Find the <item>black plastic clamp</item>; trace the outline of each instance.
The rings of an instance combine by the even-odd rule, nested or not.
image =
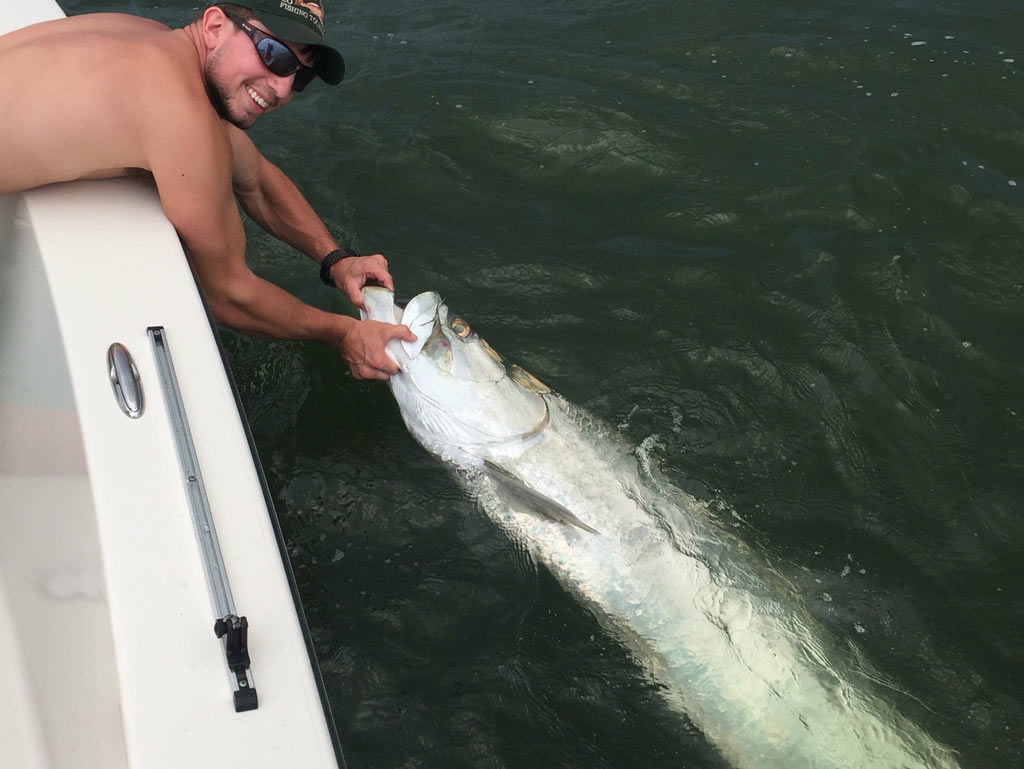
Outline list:
[[[224,640],[227,663],[233,677],[234,690],[233,695],[235,711],[240,712],[258,709],[258,696],[252,681],[247,643],[248,622],[245,616],[228,615],[215,621],[214,631],[217,637]]]

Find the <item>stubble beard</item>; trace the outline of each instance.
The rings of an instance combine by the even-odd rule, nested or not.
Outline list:
[[[220,57],[215,55],[208,61],[204,74],[204,84],[212,107],[222,119],[241,129],[246,130],[254,124],[256,116],[243,111],[241,116],[236,115],[231,109],[231,105],[234,99],[222,82],[219,76],[219,67]]]

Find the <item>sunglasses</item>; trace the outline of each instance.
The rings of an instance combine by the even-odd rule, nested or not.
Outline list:
[[[295,76],[292,87],[293,91],[300,92],[317,76],[315,70],[303,65],[295,54],[285,43],[269,34],[252,26],[239,17],[227,11],[222,12],[249,37],[266,68],[277,76],[284,77],[294,74]]]

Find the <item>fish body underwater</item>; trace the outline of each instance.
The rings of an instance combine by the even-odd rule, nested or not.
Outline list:
[[[894,708],[856,653],[823,634],[777,573],[713,520],[699,501],[653,477],[613,433],[519,368],[507,364],[433,292],[421,293],[401,309],[386,288],[365,288],[363,318],[407,324],[419,338],[415,343],[391,341],[387,350],[401,369],[389,382],[408,430],[427,450],[453,466],[487,515],[542,563],[634,654],[660,686],[668,705],[686,715],[735,769],[955,769],[955,755]]]

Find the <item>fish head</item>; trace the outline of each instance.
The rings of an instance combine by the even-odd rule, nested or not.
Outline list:
[[[423,446],[447,460],[462,464],[477,464],[513,452],[547,428],[549,410],[544,395],[549,389],[517,366],[510,365],[434,292],[422,292],[402,307],[395,304],[391,290],[371,285],[363,289],[363,318],[407,325],[418,338],[414,343],[392,340],[385,349],[401,370],[390,379],[390,386],[408,429]]]

